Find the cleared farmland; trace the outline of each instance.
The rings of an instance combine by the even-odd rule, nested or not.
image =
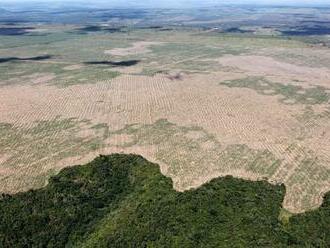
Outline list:
[[[45,36],[0,37],[0,55],[3,59],[0,66],[0,192],[12,193],[43,186],[51,175],[55,174],[63,167],[86,162],[101,153],[123,152],[140,154],[152,161],[160,164],[162,173],[172,178],[176,189],[181,191],[199,186],[215,177],[227,175],[254,180],[266,178],[272,183],[285,183],[287,191],[284,200],[284,207],[291,212],[302,212],[319,206],[325,193],[330,190],[330,71],[329,64],[330,52],[329,48],[312,46],[299,40],[290,40],[279,37],[220,35],[197,30],[168,30],[160,32],[148,29],[140,29],[119,33],[78,33],[76,27],[66,28],[49,26]]]

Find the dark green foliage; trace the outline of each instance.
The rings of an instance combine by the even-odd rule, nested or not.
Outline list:
[[[103,157],[99,157],[89,165],[79,166],[73,169],[64,169],[59,175],[52,178],[46,188],[40,190],[23,193],[12,196],[5,196],[0,205],[0,217],[1,215],[0,235],[1,243],[7,247],[16,247],[18,246],[47,244],[51,246],[64,246],[69,240],[73,240],[87,231],[98,220],[106,213],[108,204],[115,204],[130,189],[129,178],[129,166],[135,163],[134,159],[127,157],[115,157],[109,158]]]
[[[158,167],[139,156],[114,154],[110,156],[100,156],[89,164],[65,169],[58,175],[52,178],[46,188],[10,196],[5,194],[0,201],[0,247],[169,247],[330,247],[330,201],[328,196],[320,209],[301,215],[291,217],[289,222],[282,225],[278,219],[285,191],[283,186],[274,186],[264,182],[250,182],[230,177],[218,178],[199,188],[181,193],[173,190],[171,180],[161,174]]]
[[[309,245],[315,247],[330,247],[330,194],[328,193],[324,199],[322,206],[318,209],[314,211],[308,212],[300,215],[294,216],[290,218],[290,223],[287,227],[288,233],[297,240],[302,245],[307,238]]]

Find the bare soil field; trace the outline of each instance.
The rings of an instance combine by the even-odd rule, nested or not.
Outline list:
[[[117,48],[110,50],[106,50],[105,53],[106,54],[114,55],[119,56],[133,55],[150,52],[153,51],[148,48],[153,45],[158,45],[163,43],[159,42],[149,42],[141,41],[139,42],[135,42],[131,47],[125,48]]]
[[[320,68],[316,68],[305,66],[299,66],[285,62],[281,62],[277,60],[270,57],[262,56],[225,56],[217,60],[223,65],[230,66],[246,71],[252,75],[271,76],[278,78],[289,80],[297,80],[311,84],[320,86],[329,87],[330,75],[330,69],[324,67]]]
[[[276,46],[288,51],[295,47],[304,47],[308,56],[313,52],[313,48],[296,41],[283,42],[275,38],[266,43],[260,38],[240,39],[208,36],[187,32],[178,33],[174,42],[173,33],[152,33],[148,31],[138,31],[127,36],[120,34],[111,36],[115,45],[110,45],[103,34],[93,39],[88,36],[44,46],[47,50],[56,49],[63,57],[50,59],[44,67],[45,71],[39,75],[37,62],[8,62],[0,71],[12,67],[17,76],[0,77],[0,192],[11,193],[43,186],[49,177],[64,167],[87,162],[100,153],[120,152],[141,154],[149,160],[160,164],[162,172],[173,179],[174,187],[180,191],[199,186],[215,177],[227,175],[253,180],[267,179],[271,183],[285,183],[287,191],[283,205],[289,211],[298,213],[320,206],[324,192],[330,191],[330,78],[329,69],[325,67],[317,68],[284,60],[270,52],[269,47]],[[113,68],[103,64],[96,66],[82,64],[93,53],[101,61],[114,58],[142,60],[139,64],[126,67]],[[96,41],[94,52],[86,47],[83,54],[62,48],[79,39],[84,39],[85,44]],[[32,53],[33,47],[18,48],[22,54]],[[127,48],[123,48],[117,41],[126,37]],[[7,49],[0,49],[1,57],[9,53]],[[255,55],[263,47],[263,54]],[[140,42],[142,33],[146,41]],[[151,41],[163,39],[164,43]],[[69,59],[65,57],[69,53],[73,56]],[[118,72],[115,77],[110,73]]]

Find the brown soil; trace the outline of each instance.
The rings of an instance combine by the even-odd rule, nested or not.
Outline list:
[[[281,78],[287,80],[298,80],[302,82],[315,84],[326,87],[329,87],[330,77],[330,69],[326,68],[316,68],[304,66],[300,66],[288,63],[278,61],[270,57],[262,56],[225,56],[218,59],[218,62],[225,66],[236,67],[246,72],[251,75],[267,76],[272,77]]]
[[[273,183],[284,182],[287,186],[287,194],[283,205],[292,212],[300,212],[320,204],[322,194],[330,189],[330,176],[322,181],[312,177],[318,169],[324,174],[329,173],[330,155],[330,144],[329,119],[324,117],[310,121],[302,121],[296,116],[302,116],[306,106],[295,104],[289,105],[279,102],[276,96],[262,95],[248,89],[234,88],[218,85],[222,80],[244,77],[249,74],[262,74],[281,77],[313,78],[319,83],[325,84],[328,77],[324,69],[310,69],[281,63],[269,58],[258,56],[237,56],[218,59],[221,63],[245,70],[247,74],[242,75],[232,72],[222,72],[190,76],[174,81],[161,74],[152,77],[132,75],[123,75],[108,82],[95,84],[79,85],[63,88],[43,84],[29,85],[18,85],[2,87],[0,93],[0,123],[10,123],[19,128],[33,127],[39,120],[53,120],[57,115],[64,119],[73,117],[79,120],[89,120],[94,124],[106,123],[112,133],[136,122],[140,125],[155,123],[158,119],[166,119],[171,123],[184,127],[200,127],[215,138],[225,148],[231,145],[244,144],[252,149],[269,151],[277,158],[283,160],[279,168],[270,179]],[[35,168],[33,160],[27,167],[31,170],[5,170],[5,163],[1,160],[2,175],[0,179],[2,191],[19,191],[34,187],[29,181],[12,183],[11,179],[15,174],[27,179],[32,175],[42,175],[51,169],[58,170],[63,167],[86,162],[101,153],[123,152],[141,154],[151,161],[160,163],[162,172],[168,176],[170,167],[165,161],[157,161],[156,154],[159,148],[155,145],[132,145],[125,147],[131,140],[131,136],[119,135],[105,140],[104,147],[88,154],[71,157],[58,161],[45,156],[43,169]],[[180,190],[196,187],[222,174],[216,168],[223,166],[214,161],[209,164],[209,172],[201,173],[197,170],[188,172],[194,176],[178,177],[173,176],[175,186]],[[234,168],[228,174],[239,177],[255,180],[260,179],[260,173]],[[317,159],[316,167],[305,168],[302,162],[307,150],[311,151]],[[117,50],[115,54],[129,54],[144,51],[151,43],[143,43],[127,50]],[[82,131],[76,135],[85,138],[96,135],[96,131],[85,130],[81,127]],[[186,137],[193,140],[199,140],[202,136],[197,132],[187,132]],[[200,140],[202,149],[212,149],[215,143]],[[300,170],[306,177],[296,183],[293,178]],[[302,204],[308,192],[308,207]],[[296,144],[298,148],[288,151],[291,144]],[[180,149],[172,152],[180,154]],[[322,109],[319,113],[325,113]]]
[[[138,54],[151,52],[152,51],[148,48],[153,45],[158,45],[163,43],[159,42],[152,42],[138,41],[140,42],[135,42],[131,47],[125,48],[116,48],[111,50],[107,50],[106,49],[105,54],[120,56],[134,55]]]

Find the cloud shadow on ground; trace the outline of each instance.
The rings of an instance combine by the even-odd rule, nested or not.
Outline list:
[[[139,63],[141,61],[139,60],[128,60],[124,61],[89,61],[84,63],[84,64],[89,65],[108,65],[114,67],[126,67],[133,66]]]
[[[53,57],[52,55],[40,55],[42,56],[30,57],[25,58],[13,57],[8,57],[0,58],[0,63],[4,63],[14,61],[38,61],[45,60],[49,59]]]

